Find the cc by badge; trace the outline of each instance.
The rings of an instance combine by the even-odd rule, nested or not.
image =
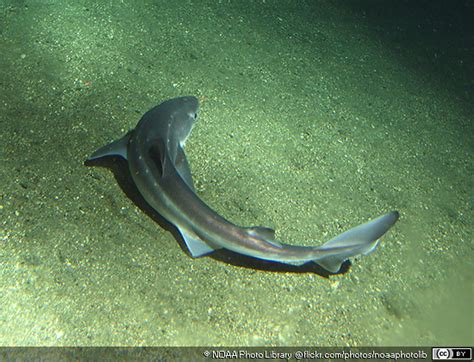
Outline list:
[[[449,348],[447,347],[441,348],[432,348],[432,360],[449,360],[468,361],[472,361],[472,348],[462,348],[458,347],[454,348]]]

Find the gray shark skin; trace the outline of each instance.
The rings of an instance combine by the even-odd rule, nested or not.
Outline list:
[[[313,261],[332,273],[338,272],[343,262],[351,257],[372,252],[379,243],[379,238],[383,235],[395,224],[400,214],[395,210],[373,220],[355,227],[337,236],[333,239],[318,247],[283,244],[275,239],[274,230],[263,227],[242,227],[235,225],[218,214],[199,198],[194,189],[190,170],[183,147],[197,119],[199,103],[196,97],[188,96],[168,100],[153,108],[143,115],[135,129],[122,138],[99,149],[90,156],[87,161],[91,161],[106,156],[121,156],[127,160],[131,175],[138,189],[148,204],[179,230],[192,256],[199,257],[221,248],[256,258],[293,265],[301,265]]]

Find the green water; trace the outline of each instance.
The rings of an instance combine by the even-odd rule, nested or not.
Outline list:
[[[472,8],[459,2],[389,2],[363,1],[351,6],[345,1],[103,1],[4,1],[0,1],[0,104],[1,138],[0,345],[303,345],[310,346],[381,345],[461,345],[473,342],[473,113],[473,27],[467,15]],[[221,214],[239,225],[261,225],[276,228],[278,238],[290,244],[318,245],[347,229],[389,211],[398,209],[402,218],[384,238],[375,254],[352,261],[340,274],[327,276],[318,267],[290,268],[248,262],[234,255],[191,259],[172,235],[133,202],[123,182],[123,165],[114,166],[116,177],[109,169],[84,167],[83,162],[94,150],[134,127],[143,112],[166,99],[189,94],[201,98],[201,117],[185,147],[199,196]]]

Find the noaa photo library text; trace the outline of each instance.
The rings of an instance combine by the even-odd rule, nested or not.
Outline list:
[[[428,358],[428,354],[422,350],[415,352],[405,352],[401,351],[395,352],[372,351],[368,352],[343,351],[335,352],[321,352],[305,350],[298,350],[291,352],[285,352],[270,350],[259,351],[237,350],[215,350],[211,351],[205,351],[203,356],[215,359],[272,359],[281,359],[288,360],[293,358],[297,360],[310,359],[377,359],[382,360],[389,359],[393,360],[404,359],[409,359],[413,360],[420,359],[424,359]]]
[[[287,360],[293,357],[291,352],[279,352],[270,350],[266,350],[261,352],[242,350],[214,350],[209,354],[205,352],[204,355],[213,359],[285,359]],[[205,355],[208,354],[208,356]]]

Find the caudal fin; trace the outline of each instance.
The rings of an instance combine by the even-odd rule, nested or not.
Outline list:
[[[327,253],[319,259],[314,261],[332,273],[338,272],[343,262],[351,257],[363,254],[366,255],[374,251],[379,243],[379,238],[382,236],[395,224],[399,217],[399,214],[396,210],[368,222],[355,227],[339,235],[321,246],[318,249],[322,251],[332,251]]]

